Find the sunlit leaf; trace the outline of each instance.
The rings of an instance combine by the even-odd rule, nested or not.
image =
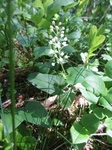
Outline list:
[[[104,83],[102,79],[99,77],[95,75],[90,75],[92,76],[87,76],[89,77],[85,78],[85,82],[87,82],[90,86],[91,84],[91,88],[92,86],[95,90],[103,95],[106,95],[107,93],[107,91]]]
[[[94,133],[97,129],[98,127],[100,122],[98,118],[93,114],[86,114],[88,115],[84,115],[81,120],[81,124],[88,130],[89,134],[90,134]]]
[[[57,0],[55,1],[49,6],[47,10],[48,18],[50,18],[60,10],[62,6],[68,6],[66,5],[74,4],[74,0]]]
[[[75,144],[86,143],[89,137],[89,133],[88,132],[82,125],[77,122],[75,122],[70,129],[70,131],[72,139],[72,143]]]
[[[77,83],[80,83],[84,81],[86,77],[93,74],[90,70],[83,68],[71,67],[67,69],[68,75],[66,81],[68,83],[73,85]]]
[[[112,78],[112,60],[111,60],[107,62],[105,66],[105,71],[107,75],[111,78]]]
[[[46,92],[50,94],[54,94],[53,93],[57,94],[61,94],[62,90],[62,88],[65,84],[64,79],[61,77],[55,75],[47,74],[35,73],[37,72],[33,73],[32,73],[27,77],[29,78],[27,78],[30,83],[39,89],[41,89],[41,90]]]
[[[112,111],[112,107],[105,98],[101,97],[99,100],[99,104],[105,108],[106,108],[111,111]]]

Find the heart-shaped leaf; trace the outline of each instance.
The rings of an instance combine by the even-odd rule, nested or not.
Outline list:
[[[75,144],[86,143],[89,137],[89,133],[88,132],[80,123],[76,122],[75,122],[70,129],[70,131],[72,139],[72,143]]]
[[[102,95],[106,95],[107,93],[107,91],[104,83],[102,79],[99,77],[95,75],[90,75],[92,76],[87,76],[89,77],[85,78],[85,82],[87,82],[90,86],[91,84],[91,88],[92,86],[94,90],[102,94]]]

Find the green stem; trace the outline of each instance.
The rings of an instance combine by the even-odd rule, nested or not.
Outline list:
[[[14,148],[11,149],[17,150],[16,149],[16,140],[15,125],[15,99],[14,92],[15,94],[14,87],[14,63],[13,48],[12,35],[12,31],[11,18],[12,20],[11,16],[12,18],[11,12],[12,12],[11,8],[12,4],[11,2],[12,2],[11,0],[7,0],[7,30],[8,42],[9,52],[10,50],[9,55],[9,62],[10,68],[9,72],[10,76],[10,88],[11,104],[11,108],[12,122],[13,134],[13,138]]]
[[[62,69],[64,74],[64,78],[66,78],[66,73],[62,63],[60,63]]]

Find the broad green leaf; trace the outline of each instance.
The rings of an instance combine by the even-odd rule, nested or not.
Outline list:
[[[107,135],[111,137],[112,139],[112,130],[107,130]]]
[[[83,68],[71,67],[67,69],[68,75],[66,81],[67,83],[73,85],[77,83],[80,83],[84,81],[86,77],[93,74],[90,70]]]
[[[25,107],[25,110],[29,112],[31,112],[36,116],[42,118],[47,116],[47,112],[44,107],[44,106],[41,105],[40,102],[35,101],[31,101],[27,103]]]
[[[86,143],[88,141],[89,135],[88,131],[79,123],[77,122],[75,122],[70,129],[70,133],[72,138],[72,143],[75,144]]]
[[[40,22],[38,24],[39,27],[43,28],[48,29],[51,23],[50,21],[44,18],[42,18]]]
[[[34,53],[35,59],[37,59],[42,56],[49,56],[49,53],[50,49],[46,47],[36,47],[34,50],[33,55]]]
[[[47,0],[43,3],[45,12],[47,13],[47,9],[49,5],[50,6],[53,2],[55,0]],[[47,15],[47,14],[46,13],[46,15]]]
[[[88,39],[89,37],[89,45],[91,45],[91,43],[96,35],[97,33],[97,28],[94,24],[90,29],[89,35]]]
[[[104,122],[104,124],[107,128],[107,130],[112,130],[112,118],[106,118]]]
[[[57,13],[61,8],[62,6],[66,6],[72,4],[74,4],[74,0],[58,0],[54,1],[48,8],[47,11],[47,15],[49,19],[52,17],[53,17],[53,15]]]
[[[39,102],[35,101],[31,101],[27,103],[23,112],[23,110],[18,111],[19,115],[26,121],[31,123],[34,124],[45,127],[50,127],[51,123],[51,122],[50,118],[47,112],[44,107],[45,106],[42,106]]]
[[[39,89],[41,89],[41,90],[46,92],[50,94],[61,94],[63,86],[65,85],[65,82],[63,78],[58,76],[49,74],[44,74],[38,73],[34,72],[36,73],[32,73],[27,77],[29,78],[27,78],[30,83]]]
[[[104,119],[105,115],[105,113],[104,108],[99,107],[95,107],[97,108],[93,109],[93,112],[94,114],[99,120]]]
[[[66,46],[61,50],[69,54],[76,52],[74,51],[76,50],[72,47],[68,45],[69,46]]]
[[[99,104],[105,108],[106,108],[111,111],[112,111],[112,106],[107,102],[105,98],[101,97],[99,100]]]
[[[13,130],[12,125],[12,117],[11,113],[7,113],[9,112],[5,113],[2,115],[1,114],[2,118],[2,119],[4,127],[4,135],[6,136],[10,134],[10,132],[11,134]],[[16,114],[15,115],[15,128],[17,128],[24,120],[20,115]]]
[[[43,17],[44,13],[43,13],[42,9],[39,9],[35,15],[32,15],[30,19],[28,19],[36,24],[34,25],[37,25],[38,27],[38,25],[41,21]]]
[[[90,45],[90,47],[88,51],[90,52],[88,53],[91,53],[98,49],[99,46],[104,42],[105,38],[105,36],[103,35],[98,35],[100,36],[95,36]]]
[[[87,89],[80,88],[79,87],[80,91],[85,98],[90,102],[94,104],[96,104],[98,101],[98,97],[95,96],[92,92],[88,91],[85,90]]]
[[[84,115],[81,120],[81,124],[88,130],[89,134],[90,134],[94,133],[97,129],[98,127],[100,122],[98,118],[93,114],[86,114],[88,115]]]
[[[41,73],[49,73],[49,72],[51,68],[52,67],[50,62],[37,62],[36,64],[35,62],[34,68],[35,68]]]
[[[43,11],[44,13],[44,7],[42,1],[43,0],[35,0],[32,5],[34,7],[41,8]]]
[[[17,145],[19,149],[23,150],[27,150],[34,149],[37,141],[36,140],[33,136],[29,135],[31,136],[26,136],[21,138],[19,142],[19,140],[17,140]]]
[[[69,40],[70,38],[70,40],[79,39],[81,36],[81,32],[82,31],[78,30],[76,31],[75,31],[71,33],[67,36]]]
[[[106,54],[102,54],[101,56],[102,56],[104,60],[108,60],[108,61],[112,60],[112,57],[111,56]]]
[[[97,36],[102,35],[103,34],[105,30],[105,26],[103,26],[101,25],[97,32]]]
[[[112,78],[112,60],[111,60],[107,62],[105,66],[105,71],[107,75],[111,78]]]
[[[94,90],[102,94],[102,95],[106,95],[107,93],[107,91],[104,83],[102,79],[99,77],[95,75],[90,75],[92,76],[89,76],[85,78],[85,82],[87,82],[90,86],[91,84],[91,88],[92,86]]]
[[[58,105],[59,103],[59,107],[60,106],[64,109],[68,108],[69,107],[70,107],[73,102],[76,95],[74,95],[76,94],[71,92],[71,91],[68,91],[64,92],[64,93],[60,95]]]
[[[108,101],[108,103],[112,105],[112,88],[110,88],[107,94],[104,98]]]

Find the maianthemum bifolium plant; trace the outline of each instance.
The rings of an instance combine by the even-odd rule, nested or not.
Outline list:
[[[105,41],[110,41],[111,35],[107,33],[108,28],[111,29],[109,22],[107,27],[100,26],[96,26],[97,23],[93,21],[98,20],[97,16],[97,10],[93,7],[93,13],[88,9],[93,6],[90,1],[83,0],[74,2],[74,0],[35,0],[34,2],[26,1],[17,1],[13,4],[17,6],[13,11],[12,25],[14,32],[14,38],[19,44],[19,48],[14,46],[15,53],[20,55],[19,60],[19,66],[16,61],[17,57],[15,59],[15,65],[16,69],[23,69],[25,70],[18,75],[26,71],[30,74],[26,77],[28,82],[27,86],[31,83],[37,90],[38,96],[41,97],[38,102],[36,95],[34,97],[34,101],[29,101],[22,107],[16,108],[15,113],[15,123],[16,141],[17,149],[21,150],[40,149],[38,150],[53,149],[65,149],[69,150],[72,149],[76,150],[89,149],[97,149],[102,148],[110,150],[112,146],[112,68],[112,64],[111,49],[106,54],[106,46]],[[7,150],[13,149],[13,132],[11,119],[13,118],[9,108],[1,108],[1,112],[0,129],[1,133],[0,138],[0,144],[1,148],[5,148]],[[9,59],[8,54],[3,56],[8,49],[7,44],[0,47],[0,52],[2,53],[1,62],[1,68],[7,70],[8,62],[4,62],[4,56]],[[2,22],[5,9],[3,1],[0,2]],[[5,35],[6,31],[5,26],[0,24],[2,30],[0,33],[4,35],[2,40],[6,40]],[[0,100],[2,105],[3,89],[1,84],[0,91]],[[102,16],[101,6],[99,10],[98,4],[94,1],[93,3],[100,12]],[[50,107],[49,103],[55,100],[56,106]],[[23,60],[27,60],[28,65],[24,64]],[[47,96],[43,99],[43,92]],[[45,104],[40,101],[42,97]],[[104,60],[100,59],[102,54]],[[111,0],[108,5],[111,7]],[[90,17],[95,18],[92,21]],[[106,4],[103,0],[102,4]],[[22,83],[26,85],[26,81]],[[104,10],[106,7],[102,6]],[[32,65],[29,65],[31,61]],[[31,88],[30,91],[34,91]],[[48,97],[51,99],[48,101]],[[101,55],[98,53],[102,52]],[[24,91],[29,94],[27,91]]]

